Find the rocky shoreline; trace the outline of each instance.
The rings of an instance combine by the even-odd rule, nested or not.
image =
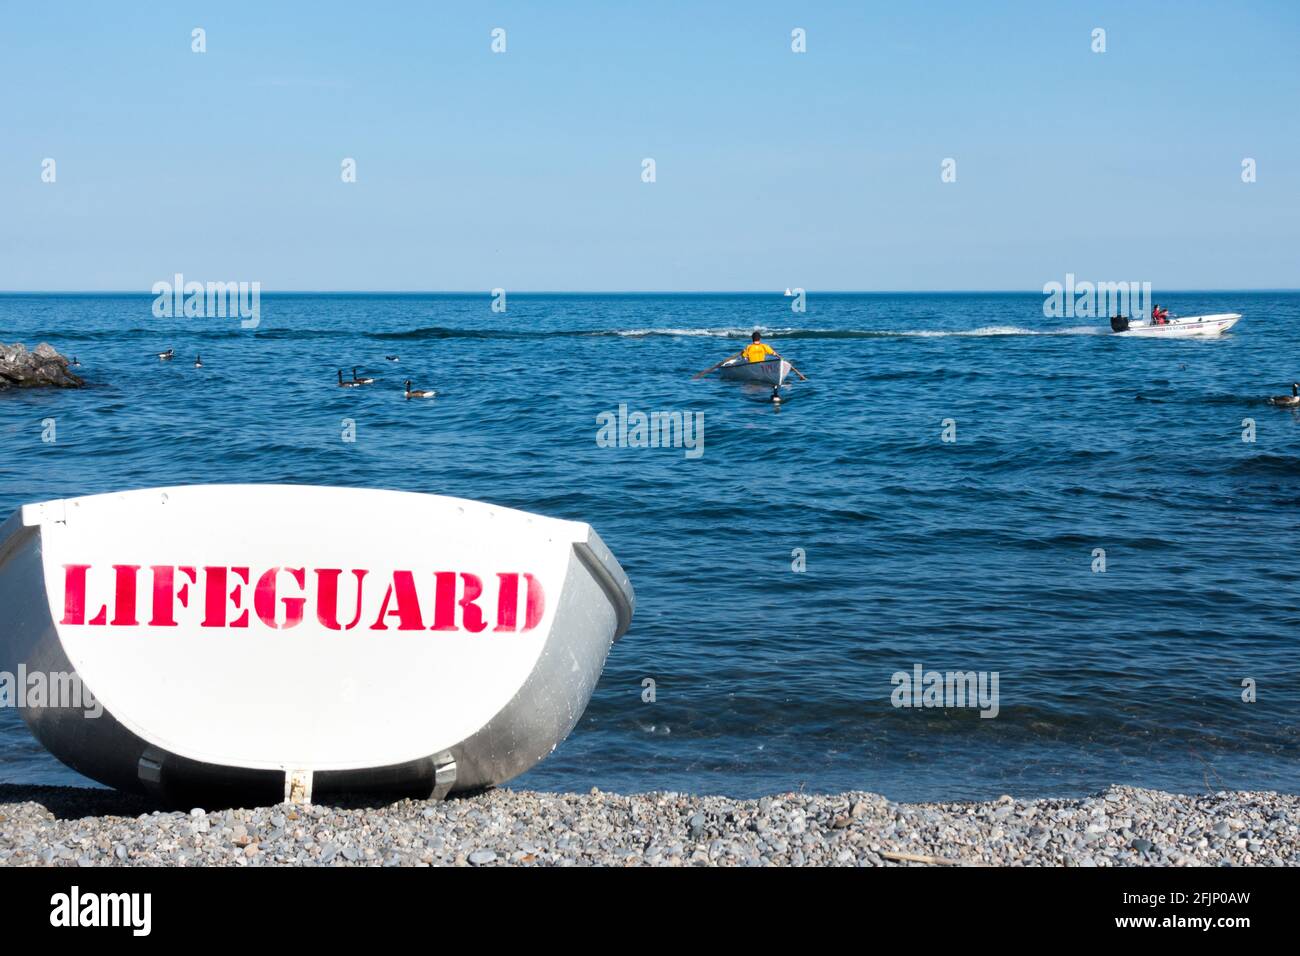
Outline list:
[[[0,785],[0,865],[125,866],[408,865],[1043,865],[1047,866],[1300,865],[1300,796],[1265,792],[1222,792],[1189,796],[1119,786],[1085,799],[998,800],[980,803],[900,804],[870,793],[788,794],[751,800],[677,794],[557,794],[499,789],[443,802],[346,803],[185,812],[158,811],[142,800],[104,790]]]
[[[31,352],[21,343],[9,345],[0,342],[0,391],[13,387],[25,388],[42,387],[81,388],[85,383],[81,378],[70,370],[70,361],[47,343],[41,343]]]

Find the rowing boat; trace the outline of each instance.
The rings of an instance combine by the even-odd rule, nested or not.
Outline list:
[[[19,711],[36,738],[70,767],[111,787],[153,795],[168,803],[218,794],[310,801],[312,792],[400,792],[436,797],[504,782],[543,759],[573,728],[590,699],[612,643],[627,630],[634,608],[634,591],[617,561],[590,526],[451,497],[380,490],[277,485],[213,485],[162,488],[57,500],[24,506],[0,526],[0,668],[71,692],[28,697]]]
[[[788,360],[772,357],[760,362],[749,362],[742,358],[733,358],[719,366],[719,374],[723,379],[759,383],[776,387],[782,386],[792,367]]]
[[[1122,336],[1160,338],[1177,338],[1195,336],[1213,336],[1218,335],[1232,328],[1241,318],[1241,314],[1231,313],[1174,318],[1163,324],[1154,324],[1148,321],[1131,321],[1123,319],[1112,319],[1112,327],[1114,334]]]

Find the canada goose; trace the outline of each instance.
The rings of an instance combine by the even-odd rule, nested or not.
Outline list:
[[[80,367],[81,364],[78,359],[74,356],[71,363],[70,362],[71,367]]]
[[[411,380],[406,380],[405,384],[405,398],[409,399],[416,398],[430,398],[435,397],[437,391],[429,390],[411,390]]]
[[[164,352],[155,354],[157,358],[164,361],[173,359],[174,349],[170,348]]]
[[[351,388],[360,387],[361,383],[356,381],[345,381],[342,375],[341,368],[338,372],[338,387]]]
[[[1275,396],[1270,398],[1269,401],[1272,405],[1283,407],[1300,407],[1300,384],[1293,383],[1292,388],[1292,394],[1289,396]]]
[[[202,368],[203,364],[199,355],[196,355],[194,366],[196,368]]]
[[[375,379],[370,377],[357,377],[357,367],[352,367],[352,381],[359,385],[371,384],[374,383]]]

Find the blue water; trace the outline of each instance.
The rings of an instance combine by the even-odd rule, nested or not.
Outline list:
[[[0,518],[27,501],[173,483],[256,481],[376,486],[465,496],[593,523],[630,574],[639,598],[632,629],[614,649],[589,709],[567,742],[516,784],[544,789],[681,790],[749,795],[787,790],[871,789],[901,800],[1083,793],[1114,782],[1186,790],[1226,788],[1300,790],[1300,553],[1300,416],[1263,403],[1299,377],[1300,293],[1216,293],[1161,296],[1176,314],[1241,311],[1245,320],[1223,340],[1164,342],[1108,338],[1093,319],[1044,319],[1041,295],[811,295],[803,315],[779,295],[510,295],[506,314],[492,313],[489,296],[265,295],[256,331],[223,319],[155,320],[149,296],[0,296],[0,341],[48,341],[82,362],[88,390],[0,392]],[[738,384],[690,377],[739,346],[755,324],[810,377],[780,410]],[[891,706],[891,675],[914,668],[998,672],[999,715],[987,720],[970,709],[904,709]],[[704,412],[704,455],[689,459],[681,448],[598,448],[596,416],[623,403],[632,410]],[[0,781],[79,782],[33,742],[13,710],[0,712]],[[372,389],[336,389],[335,369],[357,365],[381,377]],[[440,391],[434,402],[403,402],[401,380]],[[357,420],[356,444],[339,441],[343,417]],[[41,442],[44,418],[57,420],[57,443]],[[1258,700],[1242,702],[1243,679],[1256,681]],[[179,359],[161,364],[150,354],[172,345]],[[956,443],[941,440],[944,419],[956,421]],[[1105,549],[1106,572],[1093,573],[1094,548]],[[806,571],[792,571],[793,549],[805,549]],[[1256,421],[1256,441],[1242,441],[1244,419]],[[642,701],[644,678],[655,681],[655,702]]]

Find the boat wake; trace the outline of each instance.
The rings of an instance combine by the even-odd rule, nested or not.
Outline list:
[[[912,336],[919,337],[949,337],[1028,336],[1093,335],[1106,333],[1110,330],[1097,326],[1084,326],[1059,329],[1031,329],[1014,326],[988,326],[970,330],[929,330],[903,331],[883,334],[904,337]]]

